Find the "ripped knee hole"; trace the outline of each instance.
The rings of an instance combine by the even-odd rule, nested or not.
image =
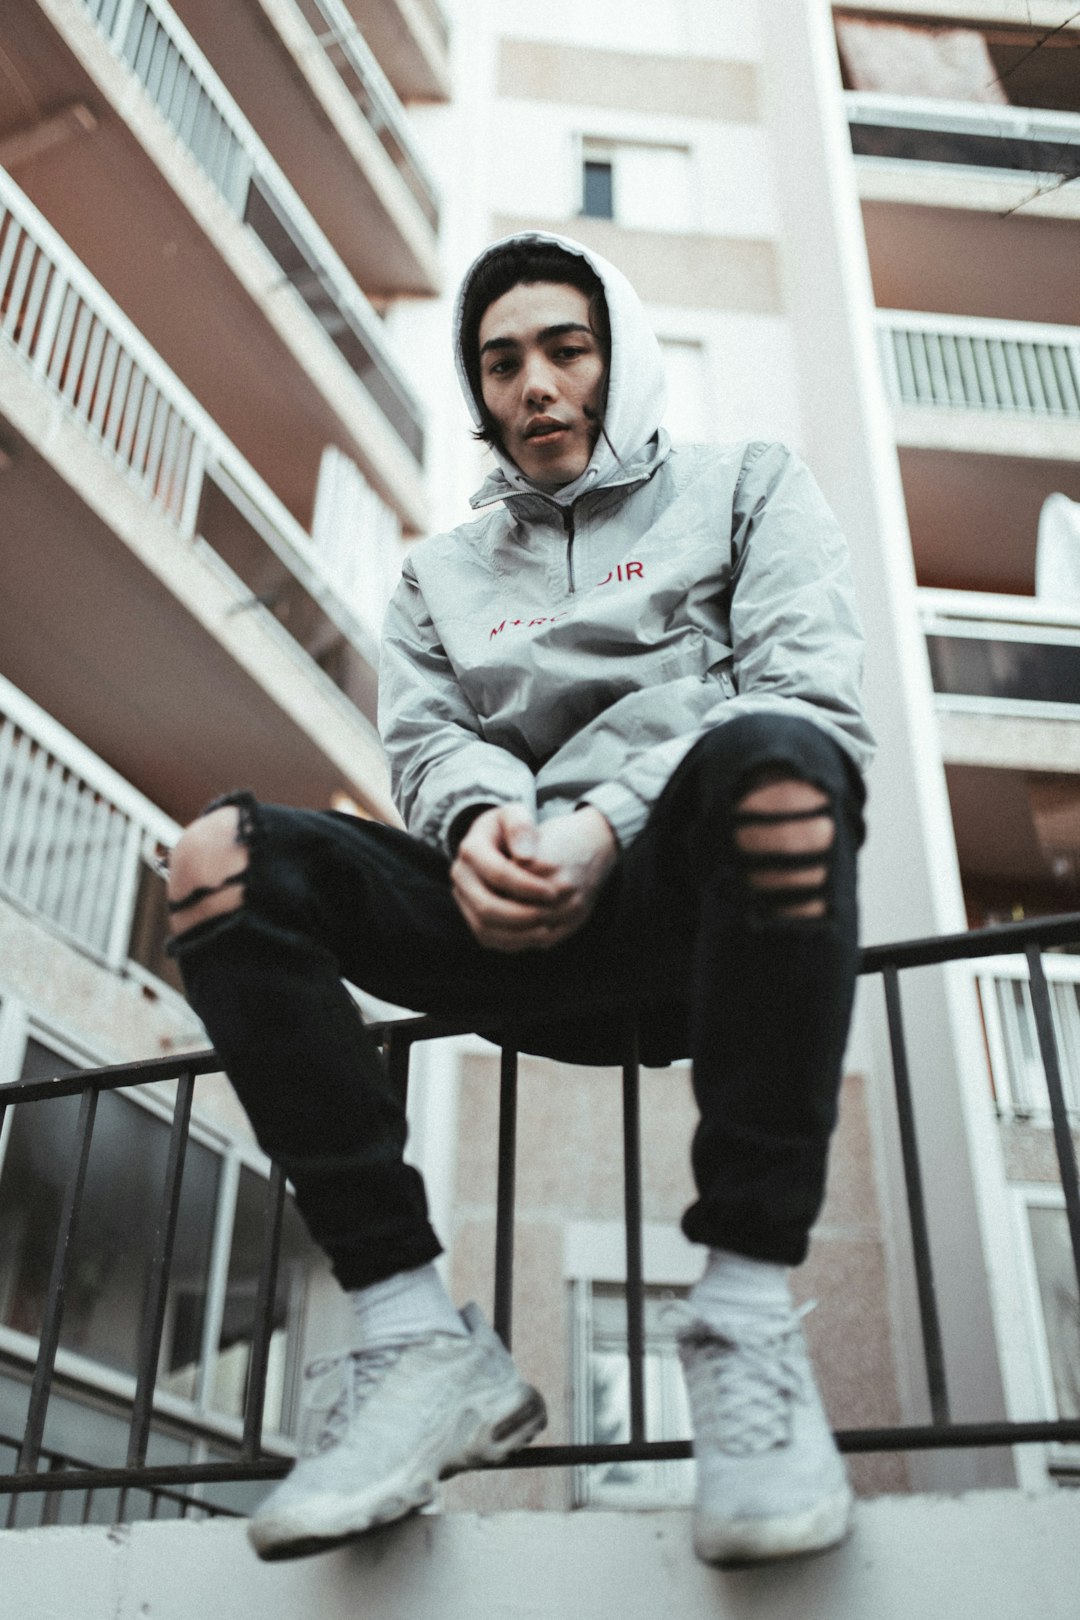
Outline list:
[[[819,917],[826,915],[830,852],[835,840],[835,820],[830,798],[820,788],[800,779],[782,775],[771,775],[742,794],[733,817],[735,842],[747,886],[754,890],[759,907],[776,918]]]
[[[177,935],[198,923],[242,906],[248,873],[249,857],[240,816],[235,807],[227,805],[210,811],[187,829],[170,855],[167,891],[167,904],[172,932]],[[236,866],[238,851],[244,864]]]

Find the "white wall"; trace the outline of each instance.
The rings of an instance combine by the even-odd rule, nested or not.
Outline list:
[[[235,1520],[199,1525],[181,1523],[0,1533],[0,1580],[5,1614],[24,1620],[292,1620],[560,1620],[653,1620],[669,1614],[684,1620],[1021,1620],[1075,1620],[1080,1579],[1080,1500],[1074,1491],[1031,1499],[1010,1491],[963,1497],[882,1498],[858,1504],[854,1536],[844,1547],[823,1556],[778,1565],[723,1572],[698,1564],[690,1550],[689,1513],[675,1511],[423,1516],[376,1533],[350,1548],[287,1564],[258,1564]]]

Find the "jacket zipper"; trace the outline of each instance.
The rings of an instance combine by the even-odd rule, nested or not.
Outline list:
[[[575,594],[576,589],[573,560],[573,547],[575,535],[575,527],[574,508],[571,506],[563,509],[563,520],[567,538],[567,550],[566,554],[568,587],[570,594]]]

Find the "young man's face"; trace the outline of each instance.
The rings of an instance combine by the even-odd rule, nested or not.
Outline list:
[[[479,326],[480,368],[483,398],[498,427],[503,448],[528,478],[553,489],[577,479],[588,465],[599,431],[599,413],[607,362],[590,324],[588,297],[570,284],[540,282],[519,284],[487,307]]]

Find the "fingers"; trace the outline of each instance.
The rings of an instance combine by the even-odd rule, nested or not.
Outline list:
[[[484,947],[509,952],[551,948],[578,930],[592,909],[592,894],[564,864],[540,854],[538,830],[527,807],[515,804],[495,807],[476,818],[458,849],[450,874],[453,895],[474,937]]]
[[[539,868],[522,866],[514,852],[515,848],[531,849],[535,847],[536,828],[525,806],[510,805],[493,808],[476,818],[460,846],[450,875],[455,887],[470,877],[493,895],[533,905],[550,903],[558,898],[561,887],[551,881],[543,864]]]

